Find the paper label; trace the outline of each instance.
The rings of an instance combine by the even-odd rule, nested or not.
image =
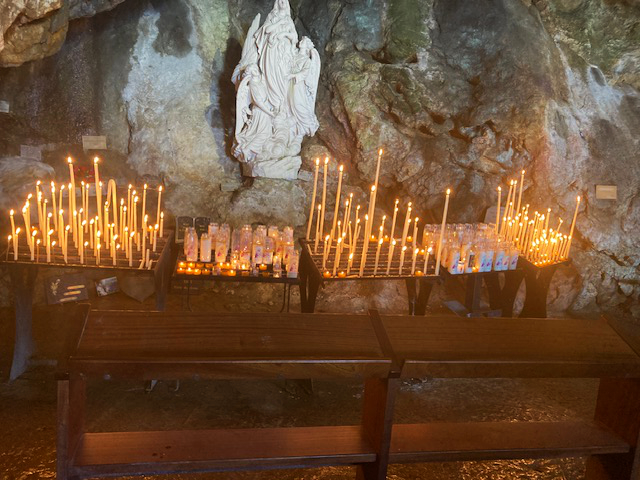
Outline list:
[[[85,150],[107,150],[107,136],[82,136],[83,148]]]

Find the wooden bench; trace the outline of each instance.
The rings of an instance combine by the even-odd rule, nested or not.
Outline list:
[[[367,390],[383,384],[389,376],[392,362],[382,352],[371,320],[368,316],[271,314],[219,315],[109,312],[88,312],[83,310],[71,336],[66,361],[61,362],[58,383],[58,441],[57,462],[58,480],[120,475],[163,474],[170,473],[372,464],[376,462],[378,448],[363,426],[327,426],[316,427],[180,431],[86,433],[84,427],[85,384],[88,377],[115,379],[322,379],[362,379],[367,381]],[[363,425],[380,423],[378,406],[364,403]]]
[[[638,465],[634,460],[640,427],[640,345],[634,341],[640,340],[637,332],[624,332],[632,346],[624,341],[614,329],[603,320],[506,319],[498,318],[466,319],[425,318],[421,322],[409,317],[384,317],[382,321],[395,355],[402,360],[402,378],[601,378],[595,418],[592,422],[496,422],[409,424],[393,425],[390,443],[389,463],[400,463],[588,456],[587,479],[612,479],[639,478]]]
[[[217,315],[108,312],[94,312],[89,315],[85,309],[71,331],[68,353],[60,365],[58,396],[58,479],[125,475],[350,465],[356,465],[359,480],[383,480],[390,463],[580,456],[589,456],[587,479],[638,478],[636,450],[640,428],[640,347],[636,333],[617,327],[629,344],[605,321],[436,318],[366,315],[316,315],[274,314]],[[88,377],[142,379],[164,378],[255,379],[360,378],[365,382],[361,425],[251,429],[154,432],[86,433],[84,427],[85,382]],[[602,378],[594,422],[512,422],[393,424],[395,397],[402,378]]]

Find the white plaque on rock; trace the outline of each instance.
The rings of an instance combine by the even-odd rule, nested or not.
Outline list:
[[[315,105],[320,69],[320,57],[311,40],[305,36],[299,40],[291,14],[288,0],[277,0],[262,26],[260,26],[260,14],[256,16],[248,32],[240,62],[234,70],[232,78],[237,90],[236,109],[236,126],[233,153],[243,165],[243,175],[295,180],[301,165],[301,143],[304,136],[314,136],[319,126],[315,111]]]
[[[10,111],[10,104],[9,102],[4,100],[0,100],[0,113],[9,113]]]
[[[83,146],[83,150],[107,150],[107,140],[106,136],[82,136]]]
[[[25,158],[33,159],[38,161],[42,161],[42,147],[38,146],[20,145],[20,157]]]

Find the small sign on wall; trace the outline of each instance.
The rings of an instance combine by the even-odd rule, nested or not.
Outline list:
[[[42,160],[42,152],[41,147],[37,146],[21,145],[20,148],[20,156],[23,158],[28,158],[40,161]]]
[[[617,186],[613,185],[596,185],[596,199],[601,200],[617,200]]]
[[[10,104],[9,102],[4,100],[0,100],[0,113],[10,113]]]
[[[107,136],[82,136],[83,148],[85,150],[107,150]]]

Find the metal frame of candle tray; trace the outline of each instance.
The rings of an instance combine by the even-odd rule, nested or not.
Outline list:
[[[95,265],[95,258],[90,251],[86,258],[87,264],[83,265],[78,263],[63,263],[61,249],[56,250],[55,262],[31,261],[28,247],[25,240],[24,245],[20,245],[19,250],[26,253],[19,254],[19,258],[16,262],[6,249],[0,259],[0,266],[5,266],[9,272],[14,295],[15,315],[15,340],[12,364],[9,379],[13,380],[19,377],[27,368],[29,359],[36,349],[32,333],[32,311],[33,295],[36,279],[39,269],[84,271],[93,270],[108,272],[109,274],[122,273],[154,277],[156,289],[156,310],[164,310],[171,269],[171,253],[174,244],[172,231],[166,231],[165,236],[157,240],[157,252],[150,255],[150,259],[154,261],[152,269],[140,269],[126,265],[121,265],[126,261],[118,261],[118,265],[114,267],[109,260],[109,264]],[[71,262],[79,262],[79,256],[67,256]],[[141,262],[141,256],[137,263]]]
[[[390,281],[404,280],[407,286],[409,315],[424,315],[433,285],[442,281],[442,277],[432,274],[419,276],[413,275],[391,275],[381,274],[373,276],[374,267],[366,267],[364,271],[365,277],[358,276],[362,251],[362,246],[358,244],[353,258],[357,258],[357,264],[354,260],[353,275],[342,277],[323,277],[321,270],[323,244],[319,242],[317,254],[312,253],[314,240],[299,239],[302,248],[299,268],[301,303],[302,313],[313,313],[315,309],[315,302],[319,288],[326,282],[349,281],[380,281],[385,280]],[[367,253],[367,262],[373,265],[375,260],[376,248],[372,248]],[[385,267],[378,270],[386,273],[387,253],[381,256],[381,264]],[[429,258],[428,270],[435,271],[435,257]],[[392,268],[399,269],[399,261],[392,261]],[[407,263],[410,267],[411,260]]]
[[[486,284],[489,296],[490,309],[504,317],[512,317],[515,300],[523,280],[526,285],[526,295],[523,309],[519,316],[523,318],[547,318],[546,299],[552,277],[559,266],[569,264],[570,260],[543,266],[537,266],[520,256],[517,270],[497,271],[452,275],[442,268],[439,276],[432,274],[421,276],[380,275],[360,277],[356,275],[343,278],[330,277],[324,278],[319,267],[322,257],[319,243],[319,254],[312,254],[312,240],[301,239],[302,251],[299,270],[302,312],[312,313],[315,309],[315,303],[318,291],[325,281],[382,280],[406,280],[410,315],[424,315],[433,285],[444,282],[447,277],[460,277],[466,280],[466,304],[468,316],[479,316],[479,301],[481,294],[482,279]],[[429,270],[435,266],[435,258],[429,261]],[[505,277],[502,287],[500,280],[501,272]]]
[[[193,288],[196,282],[203,284],[208,281],[213,282],[257,283],[280,284],[284,285],[282,306],[279,312],[289,311],[291,291],[291,287],[295,285],[299,285],[299,277],[291,278],[286,276],[274,277],[272,268],[267,270],[268,276],[260,275],[255,276],[249,275],[236,275],[232,276],[224,275],[193,275],[177,272],[179,262],[196,263],[213,263],[211,262],[187,262],[183,253],[180,253],[173,269],[173,279],[182,283],[178,289],[176,283],[172,281],[172,290],[179,290],[184,296],[186,307],[189,311],[192,311],[190,299],[192,293],[197,294],[197,289]]]

